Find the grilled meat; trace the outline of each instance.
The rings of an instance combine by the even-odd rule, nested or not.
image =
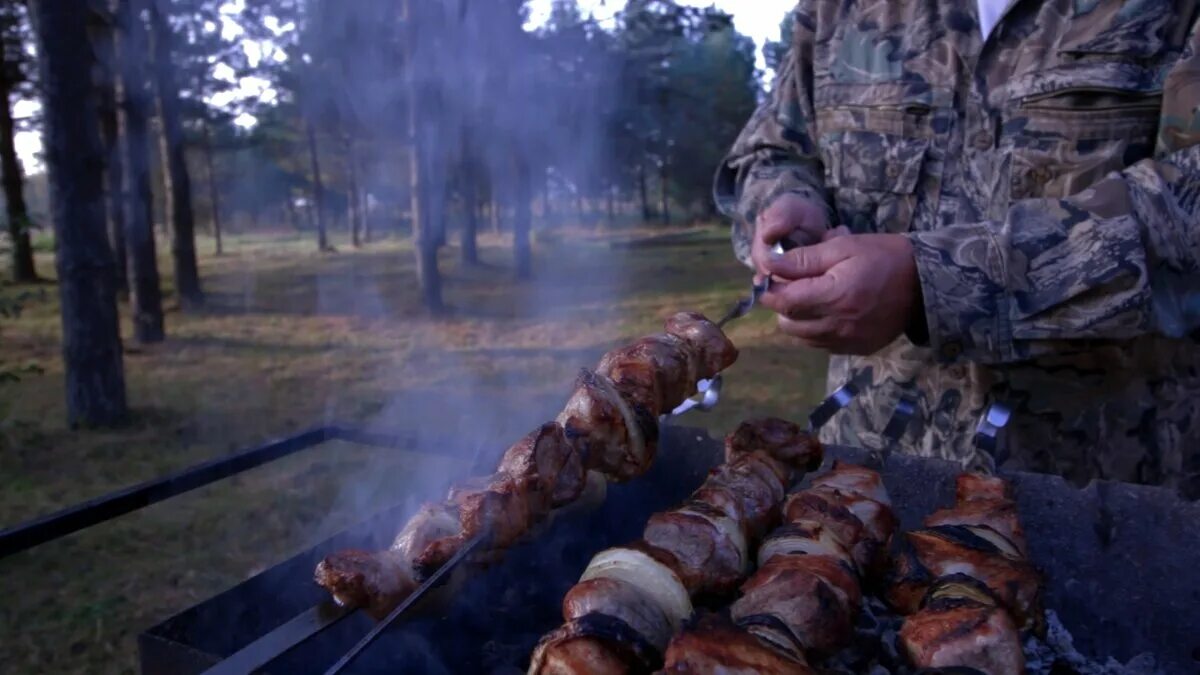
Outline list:
[[[598,471],[614,481],[628,480],[647,472],[655,457],[659,415],[672,409],[695,389],[698,378],[710,378],[736,361],[737,350],[716,325],[698,314],[680,313],[666,321],[666,331],[607,353],[596,372],[582,371],[571,396],[556,422],[546,423],[506,450],[494,475],[453,488],[446,504],[421,511],[411,520],[389,552],[346,551],[326,558],[317,568],[314,579],[342,602],[375,610],[393,607],[415,588],[419,580],[439,568],[475,536],[487,535],[488,549],[472,558],[481,561],[512,545],[555,510],[577,501],[588,484],[589,471]],[[747,556],[741,520],[745,501],[739,494],[723,494],[715,487],[706,496],[713,501],[689,509],[686,518],[706,522],[731,541],[721,549],[728,559],[744,566]],[[748,461],[744,470],[762,473],[787,471],[769,461]]]
[[[811,675],[816,672],[809,668],[801,656],[780,651],[767,642],[715,615],[706,615],[671,641],[665,655],[663,673],[686,675]]]
[[[509,448],[503,456],[497,471],[521,480],[529,488],[532,498],[532,511],[540,514],[573,502],[580,496],[586,483],[586,472],[580,454],[568,440],[563,427],[551,421],[526,436]]]
[[[1013,544],[1023,556],[1027,555],[1027,542],[1019,520],[1016,504],[1012,497],[1011,488],[1003,479],[975,474],[962,474],[956,480],[957,503],[955,507],[937,511],[925,519],[925,525],[930,527],[942,525],[970,525],[985,526],[997,532]]]
[[[887,594],[888,603],[903,614],[911,614],[917,610],[912,601],[923,596],[934,579],[953,574],[965,574],[982,582],[992,591],[1021,627],[1031,627],[1041,615],[1041,578],[1034,566],[1025,559],[1013,553],[1014,549],[1005,550],[980,532],[997,536],[993,531],[956,525],[935,527],[906,533],[890,582],[894,589]]]
[[[433,542],[455,534],[460,526],[457,517],[446,504],[425,504],[409,521],[388,550],[381,552],[346,550],[328,556],[317,565],[314,578],[317,583],[330,591],[336,602],[344,606],[360,606],[377,618],[385,616],[417,587],[415,558]]]
[[[671,553],[679,563],[681,580],[692,595],[719,595],[733,591],[745,574],[749,561],[748,547],[741,524],[717,508],[694,500],[675,510],[653,514],[642,535],[647,543]]]
[[[907,618],[899,634],[902,647],[912,664],[919,668],[972,668],[989,675],[1019,675],[1026,671],[1019,632],[1008,613],[1001,607],[986,587],[970,577],[955,575],[941,580],[931,589],[921,610]]]
[[[666,320],[666,332],[683,339],[696,354],[696,377],[700,379],[708,379],[732,365],[737,360],[738,352],[736,348],[717,325],[698,313],[680,312]]]
[[[792,473],[791,465],[777,458],[783,455],[780,447],[766,445],[758,449],[743,447],[725,464],[713,470],[691,499],[676,509],[651,516],[644,531],[644,539],[633,544],[604,551],[593,558],[578,584],[564,598],[563,612],[568,628],[588,617],[604,616],[631,630],[659,655],[692,610],[691,598],[726,594],[735,590],[749,569],[751,546],[776,512]],[[538,647],[529,673],[576,673],[609,672],[604,668],[620,668],[625,661],[612,651],[617,648],[607,641],[568,630],[571,639],[563,639],[565,627],[547,636]],[[761,658],[784,658],[770,651],[769,646],[747,635],[745,648],[765,650]],[[814,442],[808,453],[820,455],[820,446]],[[794,443],[794,437],[788,436],[779,443]]]
[[[631,673],[650,673],[662,663],[657,652],[639,633],[619,619],[598,613],[593,613],[570,621],[543,637],[533,652],[528,675],[627,675]]]
[[[557,420],[563,426],[565,434],[580,454],[587,468],[601,471],[615,481],[624,481],[642,475],[652,464],[656,448],[653,442],[647,442],[647,437],[657,437],[657,422],[654,416],[647,414],[639,416],[622,397],[611,380],[605,376],[584,369],[576,380],[576,388]]]
[[[801,426],[785,420],[774,418],[768,418],[743,422],[725,439],[726,462],[732,462],[737,456],[750,452],[757,452],[769,447],[773,457],[790,465],[797,470],[804,471],[815,470],[821,463],[823,456],[822,448],[813,435]]]
[[[739,645],[754,644],[753,654],[765,651],[789,665],[772,662],[779,672],[806,672],[805,657],[824,657],[849,642],[862,601],[861,574],[868,569],[878,547],[886,543],[895,525],[888,495],[877,472],[860,467],[836,462],[831,472],[813,479],[811,488],[790,497],[784,510],[786,523],[770,533],[758,551],[759,570],[741,587],[741,597],[730,606],[730,616],[738,628],[722,641]],[[722,652],[720,646],[705,648],[689,632],[671,642],[667,665],[677,662],[700,668],[697,672],[748,672],[737,655]],[[741,429],[739,438],[760,438],[753,429]]]
[[[596,372],[609,378],[626,393],[630,404],[642,406],[656,416],[670,412],[696,389],[699,354],[681,338],[668,334],[659,334],[640,339],[634,343],[608,352],[601,360]]]
[[[798,646],[808,654],[828,655],[845,644],[853,634],[854,621],[861,607],[861,591],[857,577],[843,562],[833,557],[817,555],[792,554],[774,556],[759,569],[742,588],[742,596],[729,609],[735,623],[743,624],[760,615],[773,617],[786,627]]]

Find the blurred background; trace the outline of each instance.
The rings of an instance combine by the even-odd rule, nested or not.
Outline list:
[[[789,0],[734,2],[519,0],[4,0],[0,2],[0,152],[6,220],[0,248],[0,528],[274,438],[329,423],[417,434],[427,455],[330,443],[0,562],[0,672],[136,673],[138,632],[389,506],[428,498],[469,469],[462,462],[436,457],[441,443],[495,456],[562,405],[577,373],[618,342],[658,330],[664,317],[683,309],[718,315],[749,288],[750,273],[732,258],[728,230],[710,199],[713,171],[767,89],[788,37]],[[776,334],[772,316],[762,311],[737,323],[730,335],[742,351],[717,410],[686,420],[719,436],[745,417],[773,414],[799,419],[824,391],[824,359]]]

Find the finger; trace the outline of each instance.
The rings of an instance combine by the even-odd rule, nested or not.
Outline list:
[[[782,240],[789,239],[797,244],[804,245],[819,242],[826,229],[824,216],[817,206],[800,196],[791,194],[785,194],[778,198],[765,210],[760,214],[756,226],[758,238],[762,240],[769,249]]]
[[[765,263],[765,271],[778,277],[791,280],[821,276],[835,265],[852,256],[854,237],[838,236],[822,243],[796,248],[779,255],[767,255]]]
[[[780,331],[786,334],[801,339],[806,345],[816,348],[827,349],[829,345],[836,343],[836,328],[834,322],[831,318],[823,318],[812,320],[795,320],[780,316],[778,323]]]
[[[782,316],[797,320],[812,319],[824,316],[828,313],[828,308],[836,296],[837,289],[833,277],[822,276],[813,278],[772,283],[761,299],[762,304]]]
[[[755,269],[758,273],[758,277],[768,276],[767,269],[767,263],[772,254],[770,245],[766,244],[756,231],[751,243],[751,260]]]
[[[821,240],[823,242],[839,237],[847,236],[851,234],[851,232],[848,227],[842,225],[825,232]]]

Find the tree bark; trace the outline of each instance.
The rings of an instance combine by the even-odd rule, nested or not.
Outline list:
[[[215,242],[215,254],[219,256],[223,255],[223,251],[221,209],[218,190],[212,144],[212,138],[211,129],[207,120],[202,122],[204,138],[203,143],[203,151],[206,169],[211,211],[211,227]]]
[[[513,244],[516,274],[517,279],[526,280],[532,278],[532,255],[530,237],[533,193],[531,172],[528,162],[519,156],[516,160],[515,175],[515,193],[513,232],[514,240]]]
[[[118,323],[114,261],[105,233],[105,213],[102,176],[104,157],[98,129],[98,114],[91,77],[95,64],[92,51],[80,47],[89,43],[85,21],[89,11],[87,0],[33,0],[30,5],[37,41],[45,122],[45,141],[53,220],[57,243],[56,265],[59,278],[68,423],[72,426],[114,425],[124,420],[127,413],[122,354]]]
[[[663,225],[669,225],[671,221],[669,202],[668,164],[664,158],[660,165],[661,213],[661,220]]]
[[[120,294],[129,294],[128,271],[124,210],[127,197],[124,181],[124,171],[119,130],[118,88],[114,72],[114,78],[103,83],[100,89],[100,117],[103,142],[106,160],[104,178],[109,239],[114,254],[117,271],[117,285]]]
[[[317,232],[319,250],[323,252],[330,249],[327,233],[325,207],[325,196],[315,127],[311,120],[305,119],[305,126],[313,188],[313,207]]]
[[[362,224],[362,207],[360,201],[360,196],[357,172],[357,162],[353,138],[347,138],[346,147],[346,158],[348,170],[348,188],[347,201],[349,228],[353,247],[358,248],[362,246],[361,234],[363,229]]]
[[[465,155],[463,163],[463,219],[461,235],[461,262],[467,266],[477,265],[479,261],[478,257],[477,236],[478,225],[477,210],[479,200],[477,178],[477,169],[470,155]]]
[[[117,9],[118,36],[116,54],[121,67],[120,135],[122,140],[124,181],[128,189],[124,213],[130,295],[135,340],[144,344],[162,341],[165,337],[164,323],[153,227],[153,200],[150,179],[149,114],[152,107],[143,66],[148,55],[145,29],[141,19],[144,0],[121,0]]]
[[[648,222],[652,219],[653,215],[649,200],[647,174],[644,160],[638,164],[638,176],[640,200],[643,221]]]
[[[429,163],[426,134],[428,121],[425,110],[426,96],[419,86],[415,71],[421,65],[415,39],[406,39],[404,69],[408,90],[408,123],[410,194],[410,211],[413,225],[416,254],[416,269],[423,306],[432,313],[439,313],[444,310],[440,272],[438,267],[437,244],[428,201],[431,195],[428,172]],[[402,15],[408,23],[408,31],[415,31],[422,22],[414,14],[414,7],[427,9],[421,1],[404,0]]]
[[[165,0],[151,0],[150,13],[153,29],[153,57],[160,123],[160,142],[165,208],[168,229],[170,233],[176,292],[183,308],[202,306],[204,299],[199,274],[195,240],[195,219],[193,205],[191,179],[186,157],[186,145],[180,114],[179,91],[172,62],[173,38],[168,16],[160,4]]]
[[[24,196],[24,176],[15,145],[15,122],[12,111],[13,82],[2,74],[8,68],[0,68],[0,119],[0,168],[5,198],[9,232],[12,243],[12,268],[13,280],[19,283],[37,281],[38,277],[35,269],[30,233],[32,223],[30,219]]]

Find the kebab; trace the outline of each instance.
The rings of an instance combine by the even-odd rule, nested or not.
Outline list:
[[[529,673],[539,675],[596,674],[652,671],[661,661],[664,647],[692,613],[693,603],[729,595],[750,570],[750,549],[774,521],[793,473],[808,470],[820,464],[822,449],[816,439],[796,425],[782,420],[770,419],[745,423],[727,438],[725,462],[711,472],[703,485],[681,507],[651,516],[639,542],[597,553],[563,602],[564,625],[544,637],[533,653]]]
[[[595,370],[582,370],[571,396],[558,418],[539,427],[506,450],[494,474],[453,487],[444,502],[424,504],[403,528],[390,548],[384,551],[346,550],[327,557],[316,567],[315,579],[340,605],[363,608],[377,618],[387,615],[427,577],[476,536],[487,535],[487,551],[475,559],[494,555],[518,541],[552,512],[574,502],[599,475],[616,482],[636,478],[649,469],[655,456],[659,416],[669,412],[695,390],[699,379],[710,379],[736,361],[737,350],[717,326],[698,313],[679,313],[667,319],[664,331],[606,353]]]
[[[830,472],[816,478],[809,488],[790,496],[783,508],[785,523],[768,536],[758,551],[759,570],[741,587],[742,596],[730,606],[729,620],[715,616],[705,617],[672,640],[665,654],[664,673],[771,673],[805,675],[814,672],[807,662],[828,655],[845,645],[852,637],[854,622],[860,608],[864,578],[879,572],[883,552],[896,526],[889,496],[877,471],[836,461]]]
[[[1025,671],[1020,629],[1040,630],[1042,615],[1040,603],[1041,577],[1027,559],[1027,545],[1009,483],[999,478],[965,473],[956,480],[956,507],[937,511],[925,520],[926,529],[906,534],[906,543],[895,558],[888,601],[907,617],[900,633],[901,646],[912,663],[919,668],[963,668],[993,675],[1016,675]]]

